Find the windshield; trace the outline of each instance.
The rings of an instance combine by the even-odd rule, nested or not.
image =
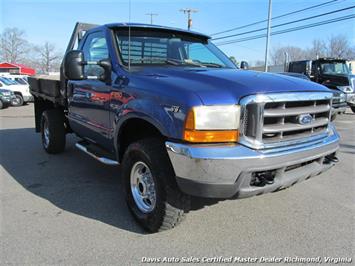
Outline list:
[[[12,85],[17,84],[9,79],[5,78],[1,77],[3,78],[0,78],[0,82],[1,81],[6,85]]]
[[[323,74],[336,75],[347,75],[349,74],[349,70],[347,65],[345,63],[341,62],[331,62],[327,63],[322,63],[321,66],[321,70]]]
[[[20,78],[15,78],[15,81],[22,85],[27,85],[27,83],[24,79]]]
[[[173,32],[163,32],[143,30],[135,30],[131,29],[130,39],[131,43],[129,53],[128,44],[129,39],[128,30],[121,30],[116,32],[116,36],[121,59],[121,60],[124,65],[128,65],[129,59],[132,66],[153,65],[170,65],[181,66],[204,67],[227,68],[236,68],[234,64],[216,47],[206,39],[198,36],[191,36],[186,34]]]

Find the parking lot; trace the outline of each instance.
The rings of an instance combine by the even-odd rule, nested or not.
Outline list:
[[[120,186],[120,168],[102,165],[74,148],[76,137],[68,135],[66,151],[59,155],[49,155],[42,149],[39,135],[34,132],[33,104],[21,107],[0,110],[0,164],[0,194],[1,199],[0,228],[0,264],[94,264],[106,264],[125,265],[140,264],[143,257],[151,258],[174,257],[257,257],[319,257],[354,257],[355,187],[355,115],[349,111],[337,118],[336,125],[341,136],[341,147],[338,155],[340,162],[328,172],[285,190],[279,192],[241,200],[227,200],[218,202],[209,200],[194,199],[193,207],[184,223],[172,230],[155,234],[146,234],[134,221],[125,205]]]

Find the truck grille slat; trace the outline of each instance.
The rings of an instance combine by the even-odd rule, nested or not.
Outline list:
[[[284,132],[295,131],[304,129],[308,129],[312,128],[326,125],[330,122],[328,118],[320,118],[315,120],[311,123],[306,125],[302,125],[293,123],[275,124],[269,125],[264,125],[263,129],[263,133],[267,133]]]
[[[332,100],[332,93],[324,92],[301,92],[299,93],[286,93],[258,95],[247,96],[241,100],[243,124],[240,130],[241,134],[241,142],[246,145],[258,149],[278,147],[307,142],[322,138],[327,135],[331,112]]]
[[[273,117],[290,116],[303,114],[310,113],[314,114],[317,113],[321,113],[326,112],[330,110],[330,105],[328,105],[324,104],[324,105],[313,106],[307,107],[297,107],[285,109],[281,108],[267,109],[265,109],[264,113],[264,117]]]

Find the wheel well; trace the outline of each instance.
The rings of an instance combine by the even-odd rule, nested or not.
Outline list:
[[[37,133],[40,132],[41,125],[42,113],[47,110],[55,109],[55,107],[53,103],[49,101],[38,97],[34,97],[34,101],[35,117],[35,128]],[[63,112],[64,114],[64,109]]]
[[[15,91],[14,94],[17,95],[21,95],[19,96],[23,97],[21,92]]]
[[[125,151],[130,144],[141,139],[149,137],[153,137],[164,138],[164,137],[161,133],[155,126],[148,122],[142,119],[137,118],[133,118],[126,121],[122,126],[119,134],[117,146],[118,150],[119,161],[121,161],[123,157]]]

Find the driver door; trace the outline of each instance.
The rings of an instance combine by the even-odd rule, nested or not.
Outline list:
[[[110,98],[111,86],[100,80],[91,78],[72,82],[72,98],[70,99],[69,112],[69,117],[74,127],[73,129],[81,136],[102,146],[106,146],[110,130],[109,115]],[[109,58],[109,53],[104,32],[102,31],[97,31],[87,35],[81,48],[84,54],[85,61],[97,61]],[[104,71],[100,66],[94,65],[87,65],[85,68],[85,74],[87,77],[94,76],[100,76]]]

